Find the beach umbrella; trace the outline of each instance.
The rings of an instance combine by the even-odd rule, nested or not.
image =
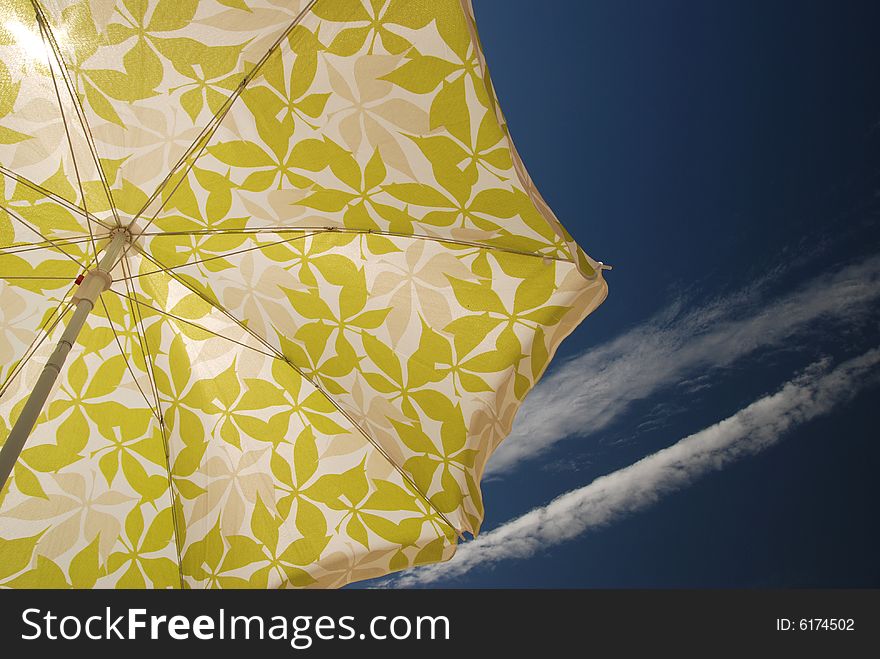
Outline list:
[[[583,253],[539,195],[515,151],[492,88],[468,0],[7,0],[0,5],[0,469],[0,587],[330,587],[452,557],[458,540],[478,532],[483,515],[479,481],[487,461],[510,429],[517,409],[562,341],[607,295],[601,265]]]

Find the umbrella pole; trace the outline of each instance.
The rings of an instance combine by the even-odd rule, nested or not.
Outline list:
[[[124,229],[116,229],[111,235],[111,240],[103,254],[97,268],[86,273],[73,297],[76,308],[56,347],[47,362],[0,452],[0,491],[4,487],[31,431],[40,415],[57,377],[88,316],[101,293],[109,288],[112,282],[110,272],[118,260],[126,243],[130,240],[130,233]]]

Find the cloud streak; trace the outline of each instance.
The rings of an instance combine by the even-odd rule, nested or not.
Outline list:
[[[761,398],[735,414],[625,468],[599,478],[587,485],[559,496],[546,506],[537,508],[460,547],[454,558],[449,562],[419,568],[386,583],[395,587],[417,586],[464,575],[474,569],[511,559],[523,559],[649,506],[670,492],[683,488],[706,473],[718,470],[737,460],[760,452],[777,442],[790,429],[826,413],[850,399],[862,388],[879,380],[880,349],[874,349],[831,369],[827,360],[815,363],[775,393]]]
[[[779,346],[798,334],[805,333],[821,320],[851,323],[867,317],[880,294],[880,255],[835,271],[825,271],[794,292],[770,302],[762,302],[756,286],[689,311],[680,303],[608,343],[568,361],[546,376],[529,396],[517,416],[510,436],[504,441],[488,463],[486,474],[496,476],[509,472],[521,463],[541,454],[565,437],[595,433],[617,421],[633,402],[647,397],[665,387],[690,379],[698,389],[706,371],[727,366],[757,350]]]

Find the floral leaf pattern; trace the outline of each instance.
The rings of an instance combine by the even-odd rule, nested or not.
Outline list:
[[[600,267],[571,238],[539,195],[515,151],[491,86],[468,0],[234,0],[42,0],[38,14],[29,0],[13,0],[0,9],[0,442],[4,441],[64,324],[75,278],[90,266],[117,220],[136,235],[72,351],[52,396],[0,497],[0,587],[237,588],[332,587],[451,557],[462,533],[478,533],[484,515],[479,483],[486,464],[562,340],[608,293]]]

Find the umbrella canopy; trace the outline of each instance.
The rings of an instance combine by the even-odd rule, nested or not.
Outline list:
[[[578,247],[541,198],[514,150],[490,83],[468,0],[6,0],[0,11],[0,442],[45,384],[48,403],[34,407],[36,423],[19,457],[0,495],[0,586],[243,587],[333,586],[451,557],[462,534],[478,532],[483,515],[479,483],[488,458],[509,431],[517,409],[562,341],[607,295],[601,266]]]

